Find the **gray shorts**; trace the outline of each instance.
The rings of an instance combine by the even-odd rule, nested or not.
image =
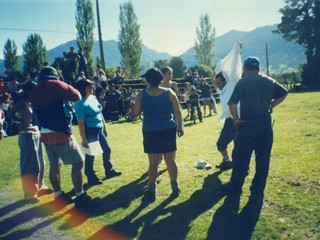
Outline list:
[[[84,160],[84,157],[77,142],[74,140],[60,144],[45,144],[45,146],[48,158],[51,165],[55,165],[60,163],[62,161],[64,165],[72,165],[80,162]]]

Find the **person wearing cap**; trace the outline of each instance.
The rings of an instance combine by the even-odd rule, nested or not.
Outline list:
[[[78,121],[78,125],[83,147],[88,148],[90,143],[98,141],[103,151],[103,164],[105,171],[105,179],[109,179],[121,175],[121,172],[116,171],[113,167],[111,160],[111,149],[108,143],[107,138],[108,134],[105,121],[102,112],[102,107],[95,95],[93,94],[95,86],[94,82],[89,80],[80,80],[76,83],[75,87],[80,93],[82,97],[82,100],[74,104],[75,113]],[[86,154],[85,157],[85,174],[87,177],[89,185],[99,185],[103,183],[97,176],[94,170],[94,156]]]
[[[57,71],[52,67],[47,66],[42,68],[39,74],[39,84],[33,88],[30,98],[33,109],[39,122],[41,135],[40,139],[44,144],[50,164],[50,169],[49,176],[54,192],[55,201],[66,203],[71,202],[71,197],[61,190],[60,175],[60,171],[61,163],[72,166],[71,172],[71,176],[76,196],[75,203],[75,207],[84,209],[90,206],[90,202],[91,198],[83,191],[82,180],[83,157],[80,148],[72,134],[72,106],[71,102],[76,102],[81,100],[81,95],[75,88],[59,80]]]
[[[176,150],[176,134],[180,137],[184,135],[182,115],[181,111],[179,107],[179,102],[176,94],[171,89],[160,86],[163,76],[160,70],[156,68],[151,68],[144,74],[141,77],[145,78],[147,83],[147,89],[144,89],[137,95],[133,111],[135,116],[139,116],[143,111],[143,123],[142,127],[144,152],[148,154],[149,161],[148,176],[148,189],[145,194],[143,199],[150,202],[156,201],[156,181],[158,170],[158,165],[160,157],[163,153],[171,182],[172,196],[177,197],[180,193],[180,189],[177,177],[178,175],[178,168],[175,160]]]
[[[232,156],[233,160],[233,168],[231,178],[228,187],[229,192],[235,194],[241,194],[244,181],[247,174],[252,153],[255,151],[255,174],[250,188],[251,194],[250,198],[263,200],[263,195],[266,184],[269,168],[271,151],[273,142],[273,134],[271,114],[273,109],[286,98],[288,91],[274,79],[259,74],[260,66],[260,62],[258,58],[254,57],[249,57],[244,62],[244,77],[239,80],[236,85],[228,103],[230,110],[237,132],[234,142],[234,148]],[[238,110],[237,105],[240,101],[240,116]]]

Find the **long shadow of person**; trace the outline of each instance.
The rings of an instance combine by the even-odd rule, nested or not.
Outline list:
[[[240,200],[240,195],[238,194],[230,194],[225,198],[224,202],[216,211],[213,217],[213,219],[211,225],[208,230],[207,237],[207,239],[214,239],[221,240],[226,239],[224,240],[229,240],[235,239],[234,236],[235,226],[237,218]]]
[[[96,206],[88,213],[92,216],[97,216],[102,215],[108,212],[108,213],[115,210],[119,208],[125,208],[130,206],[131,202],[140,197],[144,194],[145,188],[147,186],[148,180],[147,173],[143,173],[137,180],[133,181],[128,184],[121,187],[114,192],[96,201],[95,200]],[[157,174],[161,175],[167,170],[162,170]]]
[[[97,207],[91,212],[91,216],[96,215],[102,215],[107,212],[110,212],[119,208],[124,208],[129,206],[131,202],[140,197],[144,194],[148,179],[147,177],[147,173],[144,173],[141,177],[127,185],[122,187],[113,193],[100,200]],[[118,239],[132,239],[124,236],[136,236],[138,230],[140,225],[141,224],[137,222],[133,223],[132,220],[144,209],[149,205],[149,203],[142,201],[140,205],[132,212],[123,219],[111,225],[106,226],[91,236],[89,239],[104,239],[108,236],[114,236]],[[159,171],[159,175],[163,174],[167,170],[166,169]]]
[[[9,234],[0,238],[3,240],[8,239],[6,240],[17,239],[25,239],[32,236],[33,234],[43,228],[47,227],[51,225],[56,221],[62,218],[67,214],[65,213],[64,213],[51,218],[44,221],[40,221],[39,223],[35,225],[30,228],[29,227],[26,229],[20,229]],[[53,231],[50,231],[50,237],[54,239],[56,237],[53,235]]]
[[[54,213],[66,207],[66,204],[61,202],[56,202],[52,201],[47,203],[30,208],[10,217],[9,217],[5,219],[0,222],[0,235],[7,233],[9,231],[14,228],[27,222],[31,221],[35,219],[44,219],[48,217]],[[32,228],[27,232],[31,235],[32,231],[36,231],[40,228],[46,226],[44,225],[38,224],[37,226]]]
[[[173,240],[185,239],[190,229],[190,223],[202,214],[210,209],[222,199],[226,195],[222,189],[222,183],[218,177],[223,172],[219,171],[205,178],[202,188],[194,192],[189,199],[182,203],[168,208],[163,208],[168,203],[164,203],[161,208],[157,208],[136,220],[142,222],[143,226],[139,239],[175,239]],[[157,217],[163,218],[156,223],[155,221]]]
[[[20,200],[18,201],[17,201],[1,208],[0,209],[0,217],[1,217],[24,206],[27,204],[25,200]]]
[[[247,239],[251,239],[252,234],[257,223],[259,219],[261,210],[263,205],[263,195],[253,195],[255,196],[250,196],[249,200],[242,210],[239,214],[237,220],[237,234],[238,238],[236,239],[242,239],[246,240]]]
[[[231,194],[226,197],[223,205],[217,210],[213,217],[212,223],[208,231],[207,239],[228,240],[250,240],[255,226],[259,218],[263,202],[263,196],[251,196],[248,201],[239,214],[238,215],[240,196],[241,195]]]

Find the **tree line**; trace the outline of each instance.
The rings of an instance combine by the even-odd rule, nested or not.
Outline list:
[[[275,32],[282,35],[285,40],[294,41],[305,47],[305,51],[307,62],[301,67],[301,74],[302,84],[309,88],[320,88],[320,1],[304,0],[285,0],[286,5],[278,11],[282,14],[282,19]],[[119,21],[120,27],[118,35],[118,48],[122,56],[121,65],[127,78],[138,78],[143,67],[141,65],[142,50],[143,46],[140,34],[140,26],[131,1],[120,5]],[[195,55],[198,65],[188,69],[184,66],[182,59],[178,57],[155,61],[152,66],[146,67],[156,67],[160,68],[167,65],[171,66],[174,71],[174,77],[182,77],[187,70],[197,70],[200,76],[206,77],[210,76],[215,66],[214,62],[215,50],[215,28],[211,25],[209,15],[204,13],[200,18],[199,25],[196,29],[197,39],[194,44]],[[95,23],[93,11],[93,5],[91,0],[76,0],[75,24],[77,29],[77,43],[78,47],[83,49],[86,58],[88,62],[88,70],[91,76],[94,74],[94,61],[92,53],[94,42],[94,33]],[[48,59],[47,52],[42,40],[41,36],[35,33],[31,33],[28,37],[26,42],[23,46],[23,72],[26,73],[32,68],[39,70]],[[4,47],[4,52],[6,74],[9,76],[16,74],[20,71],[19,64],[19,57],[17,54],[17,47],[14,40],[8,39]],[[96,64],[102,59],[97,58]]]

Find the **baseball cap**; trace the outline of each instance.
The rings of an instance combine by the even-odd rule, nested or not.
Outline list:
[[[92,86],[90,87],[95,87],[95,83],[92,81],[87,79],[83,79],[78,81],[77,81],[75,85],[75,88],[80,91],[80,90],[85,89],[87,88],[85,87]]]
[[[260,62],[259,58],[252,56],[248,57],[244,62],[244,67],[250,66],[253,67],[259,68]]]
[[[51,77],[55,79],[56,78],[58,78],[58,73],[56,69],[50,66],[46,66],[42,68],[39,73],[39,77],[40,79],[43,78],[49,78]]]

